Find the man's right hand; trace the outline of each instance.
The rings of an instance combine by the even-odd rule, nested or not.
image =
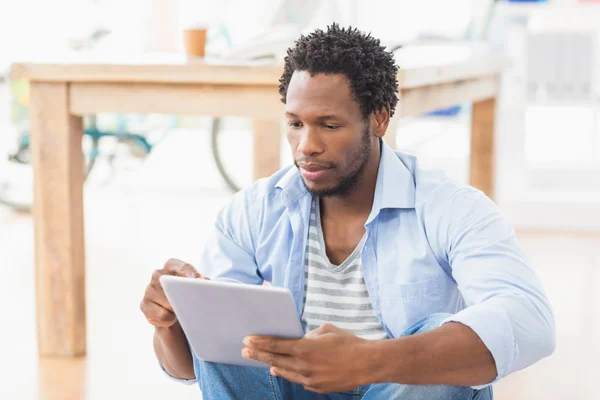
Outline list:
[[[174,325],[178,321],[169,302],[167,299],[159,279],[163,275],[169,275],[201,279],[203,278],[193,266],[180,260],[174,259],[169,259],[165,264],[163,268],[153,272],[150,284],[146,288],[145,293],[140,308],[149,323],[158,328],[168,328]]]

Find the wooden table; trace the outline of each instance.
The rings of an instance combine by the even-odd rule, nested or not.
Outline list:
[[[282,67],[273,65],[227,65],[181,59],[145,59],[141,62],[118,62],[20,63],[13,64],[11,74],[12,78],[24,78],[31,81],[30,110],[35,201],[34,208],[38,343],[39,353],[43,356],[78,356],[86,354],[85,271],[83,200],[82,191],[84,175],[81,141],[83,129],[82,116],[104,112],[137,113],[197,114],[219,116],[234,115],[252,118],[254,122],[254,174],[256,178],[270,175],[280,167],[280,136],[283,107],[277,88]],[[470,183],[493,197],[494,183],[494,114],[502,63],[489,57],[470,56],[458,61],[425,66],[412,66],[400,69],[398,78],[400,90],[399,116],[410,116],[465,102],[473,102],[470,169]],[[386,134],[388,142],[394,143],[396,138]]]

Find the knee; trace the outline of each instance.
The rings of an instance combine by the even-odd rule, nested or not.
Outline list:
[[[194,366],[194,372],[198,381],[202,387],[202,382],[208,379],[211,380],[218,380],[231,374],[231,369],[236,366],[225,364],[215,363],[201,360],[193,356]]]
[[[238,365],[204,361],[194,357],[194,371],[199,381],[202,381],[208,379],[242,379],[245,377],[250,377],[254,379],[261,379],[267,376],[271,376],[267,369]]]
[[[435,313],[421,319],[414,324],[407,330],[401,336],[407,336],[432,330],[440,327],[445,320],[453,314],[447,313]]]
[[[408,385],[384,383],[386,384],[373,384],[362,399],[381,399],[383,398],[392,400],[399,399],[442,399],[465,400],[493,400],[492,388],[488,388],[478,391],[470,387],[443,385]]]
[[[236,368],[238,366],[233,365],[217,363],[206,361],[201,360],[195,357],[194,358],[194,371],[197,377],[202,375],[211,374],[222,374],[227,373],[228,370]]]

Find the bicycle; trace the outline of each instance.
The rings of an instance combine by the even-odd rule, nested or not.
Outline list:
[[[87,179],[100,157],[105,156],[111,166],[116,158],[115,154],[103,154],[101,150],[101,142],[107,139],[114,139],[117,146],[124,145],[127,149],[129,155],[141,160],[145,159],[152,151],[155,146],[166,137],[169,131],[177,125],[178,118],[174,116],[167,116],[161,121],[159,126],[146,127],[146,131],[141,133],[131,132],[127,125],[132,120],[132,116],[117,116],[118,128],[114,131],[99,128],[97,116],[85,117],[84,134],[82,140],[82,149],[85,161],[84,169],[84,178]],[[20,212],[30,212],[32,205],[31,186],[25,189],[21,188],[23,181],[11,182],[8,176],[6,180],[0,181],[0,203]],[[22,129],[18,133],[16,149],[7,156],[8,166],[13,165],[27,166],[31,163],[30,148],[30,134],[27,129]],[[157,130],[161,138],[153,142],[149,141],[146,134]],[[142,116],[137,122],[144,121]]]

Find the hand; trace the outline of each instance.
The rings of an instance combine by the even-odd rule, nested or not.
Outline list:
[[[170,275],[193,278],[202,278],[201,274],[192,266],[180,260],[174,259],[169,259],[162,269],[153,272],[150,284],[146,288],[145,293],[140,308],[149,323],[158,328],[168,328],[174,325],[178,321],[169,302],[164,292],[159,279],[163,275]]]
[[[308,333],[301,339],[282,339],[273,337],[253,336],[244,338],[245,347],[241,354],[246,358],[261,361],[271,366],[271,374],[281,377],[289,381],[303,385],[305,389],[319,393],[327,393],[348,391],[364,384],[370,383],[368,373],[369,369],[368,360],[370,345],[368,341],[360,338],[331,324],[324,324],[319,328]]]

